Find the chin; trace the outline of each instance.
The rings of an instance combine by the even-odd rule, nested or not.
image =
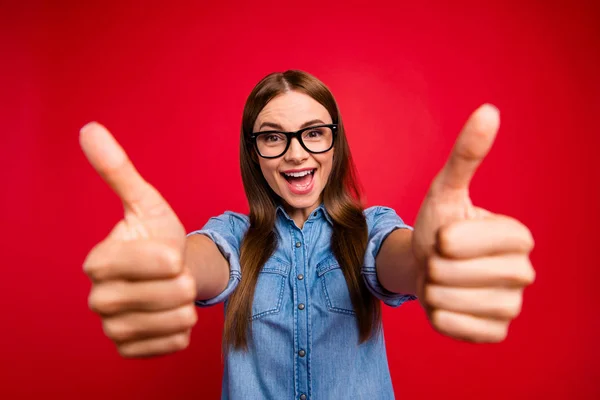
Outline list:
[[[295,209],[305,209],[310,208],[314,206],[318,206],[319,200],[319,196],[311,196],[304,198],[300,199],[296,198],[283,198],[284,201],[291,207]]]

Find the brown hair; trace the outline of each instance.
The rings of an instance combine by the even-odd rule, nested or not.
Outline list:
[[[223,342],[225,352],[231,347],[238,349],[247,349],[247,334],[251,332],[251,310],[255,287],[261,268],[274,252],[277,241],[274,229],[277,207],[279,200],[266,181],[259,166],[256,153],[249,139],[260,111],[275,97],[289,91],[297,91],[310,96],[325,107],[338,128],[334,145],[335,151],[331,173],[323,192],[324,205],[333,222],[333,233],[330,246],[344,274],[356,316],[361,344],[380,328],[381,316],[381,304],[368,290],[361,276],[361,270],[368,240],[368,232],[355,170],[346,138],[343,123],[335,99],[327,87],[315,77],[303,71],[291,70],[285,72],[269,74],[259,82],[249,95],[243,113],[240,140],[240,161],[242,178],[250,209],[250,226],[241,245],[240,262],[242,271],[240,283],[228,300]]]

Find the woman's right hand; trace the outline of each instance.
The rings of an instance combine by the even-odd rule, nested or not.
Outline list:
[[[109,235],[89,252],[84,263],[84,270],[93,284],[89,296],[89,308],[101,317],[105,334],[115,343],[120,354],[124,357],[147,357],[171,353],[186,348],[189,344],[191,328],[195,325],[197,318],[194,302],[197,292],[195,280],[184,263],[186,237],[184,228],[174,212],[158,191],[140,176],[122,148],[108,131],[101,124],[91,123],[82,128],[80,135],[80,145],[88,160],[98,173],[120,198],[124,205],[124,218],[118,222]]]

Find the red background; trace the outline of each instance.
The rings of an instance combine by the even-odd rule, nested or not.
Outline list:
[[[537,244],[532,256],[539,278],[526,293],[523,313],[511,326],[509,338],[500,345],[467,345],[435,334],[416,302],[384,313],[392,378],[398,398],[480,399],[485,398],[597,398],[600,394],[597,300],[598,264],[595,251],[599,218],[598,117],[600,109],[600,8],[597,2],[460,3],[450,6],[442,2],[381,3],[369,2],[168,2],[168,7],[150,7],[147,2],[4,2],[0,8],[1,228],[2,275],[0,279],[1,313],[0,399],[47,395],[63,398],[218,398],[220,392],[222,307],[201,310],[190,348],[177,355],[151,360],[122,360],[102,332],[99,319],[86,308],[89,283],[80,268],[86,254],[121,217],[121,204],[88,165],[78,146],[78,129],[91,119],[104,123],[124,146],[143,175],[159,189],[177,211],[188,231],[201,227],[209,217],[227,210],[247,211],[238,167],[238,135],[243,103],[251,88],[267,73],[292,68],[305,69],[323,80],[337,97],[369,204],[390,205],[411,225],[431,179],[441,166],[468,113],[485,101],[501,108],[502,127],[493,149],[471,185],[475,204],[519,219],[531,228]]]

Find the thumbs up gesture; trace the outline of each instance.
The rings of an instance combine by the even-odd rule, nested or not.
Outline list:
[[[535,273],[528,257],[534,245],[531,233],[523,224],[510,217],[495,214],[473,205],[469,195],[469,184],[478,167],[490,149],[499,127],[499,113],[493,106],[483,105],[471,115],[460,134],[444,167],[434,179],[417,215],[412,242],[414,255],[422,267],[418,285],[418,295],[432,325],[440,333],[459,339],[474,342],[500,342],[506,337],[510,322],[520,313],[524,288],[534,281]]]
[[[140,176],[122,148],[105,128],[95,122],[85,126],[80,132],[80,144],[86,157],[97,172],[122,200],[124,207],[124,218],[118,222],[109,235],[89,252],[84,263],[84,270],[92,282],[92,287],[89,297],[89,307],[101,317],[105,334],[115,343],[120,354],[125,357],[144,357],[169,353],[186,348],[189,342],[190,331],[197,319],[194,304],[196,293],[196,282],[184,266],[185,231],[177,216],[156,189]]]

